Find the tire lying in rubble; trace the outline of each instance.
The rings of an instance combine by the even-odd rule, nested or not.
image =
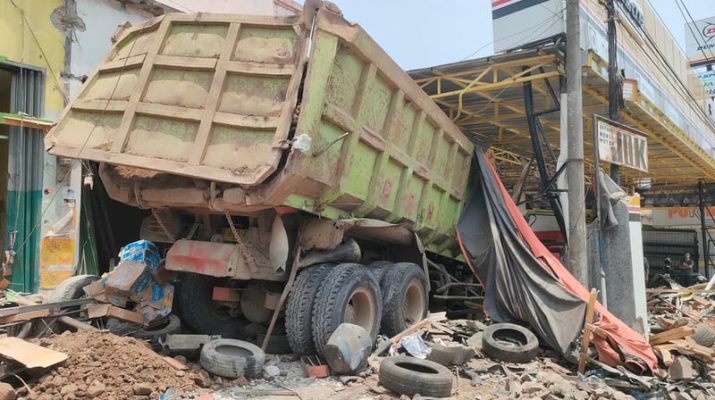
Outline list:
[[[78,275],[69,278],[63,281],[47,295],[47,302],[52,303],[70,300],[79,299],[85,295],[83,288],[93,282],[99,279],[99,277],[92,275]]]
[[[213,374],[228,378],[235,378],[243,376],[250,378],[256,376],[261,373],[265,360],[265,355],[260,348],[250,343],[243,341],[231,339],[218,339],[206,343],[202,348],[200,358],[200,363],[203,369]]]
[[[709,326],[705,324],[698,324],[695,328],[692,338],[696,343],[702,346],[708,347],[712,347],[715,342],[715,330]]]
[[[195,333],[213,335],[220,335],[226,338],[240,337],[242,322],[230,314],[216,302],[212,300],[213,288],[221,281],[214,277],[196,274],[183,274],[175,298],[182,321]]]
[[[287,334],[287,340],[293,352],[298,355],[312,355],[316,354],[316,350],[312,334],[312,315],[315,297],[320,285],[324,279],[332,265],[330,264],[321,264],[304,269],[300,272],[297,277],[292,288],[287,301],[285,317],[285,326]]]
[[[54,303],[71,300],[79,299],[85,296],[84,287],[95,281],[101,279],[97,276],[93,275],[77,275],[66,279],[63,281],[49,293],[46,299],[47,303]],[[58,323],[57,319],[49,322],[50,327],[55,330]],[[62,310],[79,310],[79,306],[63,307]]]
[[[382,294],[383,309],[382,318],[382,332],[389,337],[396,335],[425,317],[428,311],[428,284],[426,276],[420,267],[412,263],[396,263],[387,269],[380,283]]]
[[[508,323],[499,323],[488,326],[483,333],[483,349],[484,353],[493,358],[502,361],[508,362],[523,363],[531,361],[537,354],[539,349],[539,345],[537,337],[529,330],[519,325]]]
[[[450,397],[453,383],[453,377],[451,371],[447,368],[437,363],[430,361],[407,356],[396,356],[384,359],[380,364],[379,373],[379,383],[386,388],[398,394],[413,395],[420,394],[421,396],[438,397]]]
[[[378,282],[375,276],[361,264],[345,263],[333,267],[324,278],[316,295],[312,315],[312,331],[314,344],[319,355],[323,355],[324,347],[331,335],[339,325],[346,322],[361,326],[370,334],[370,338],[374,342],[378,333],[382,314],[381,295]]]
[[[169,316],[158,321],[148,327],[144,327],[140,324],[138,324],[113,318],[108,319],[105,327],[112,333],[119,336],[130,336],[142,339],[149,339],[163,337],[169,334],[179,333],[181,326],[181,322],[178,316],[171,314]]]
[[[178,333],[181,328],[181,321],[178,316],[171,314],[163,321],[154,326],[143,328],[131,334],[131,336],[138,338],[152,341],[165,338],[168,335]]]

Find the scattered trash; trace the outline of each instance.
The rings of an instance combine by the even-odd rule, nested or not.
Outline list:
[[[422,339],[421,335],[417,333],[413,333],[401,339],[399,343],[399,346],[412,356],[418,358],[423,359],[427,358],[431,351],[426,342]],[[393,351],[391,348],[391,354]]]
[[[273,365],[268,365],[270,366],[265,366],[263,369],[263,378],[267,380],[272,380],[280,376],[280,370],[277,366]]]
[[[301,364],[307,377],[324,378],[330,375],[329,369],[327,365],[317,356],[302,356],[300,359]]]

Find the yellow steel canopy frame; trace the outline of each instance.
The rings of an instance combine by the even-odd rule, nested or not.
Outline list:
[[[507,185],[513,184],[519,176],[525,160],[533,157],[524,103],[524,83],[531,82],[536,112],[558,110],[538,116],[549,148],[558,155],[560,124],[559,104],[554,99],[558,99],[560,82],[564,75],[564,56],[557,46],[538,49],[512,53],[411,71],[411,75],[420,85],[468,135],[472,135],[490,146],[490,153]],[[625,168],[621,168],[624,185],[629,185],[646,176],[650,176],[654,184],[692,184],[701,179],[715,180],[715,161],[709,156],[688,136],[643,96],[638,96],[627,102],[621,114],[622,122],[644,132],[648,137],[649,155],[649,174]],[[590,51],[584,71],[583,105],[584,109],[584,136],[587,177],[593,174],[593,114],[607,115],[607,81],[595,70],[605,67],[604,61]],[[556,163],[547,153],[547,162]]]

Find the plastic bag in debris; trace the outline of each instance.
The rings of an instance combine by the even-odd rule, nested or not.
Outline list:
[[[430,352],[430,349],[427,344],[418,333],[414,333],[401,339],[398,346],[394,346],[397,348],[390,348],[390,355],[396,355],[397,351],[400,347],[408,353],[416,358],[425,359]]]

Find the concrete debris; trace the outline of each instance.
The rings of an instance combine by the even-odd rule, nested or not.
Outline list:
[[[12,386],[6,383],[0,383],[0,400],[15,400],[17,396],[16,392]]]
[[[689,381],[693,380],[697,377],[697,373],[693,367],[692,361],[686,357],[682,356],[675,357],[673,364],[668,368],[669,379],[673,381]]]
[[[475,350],[460,344],[452,345],[435,344],[428,355],[427,359],[438,363],[445,366],[459,365],[463,364],[475,356],[476,354]]]
[[[337,374],[344,374],[353,375],[365,367],[372,348],[372,341],[368,332],[363,328],[357,325],[347,323],[343,323],[332,333],[325,347],[324,354],[327,363],[331,370]]]

